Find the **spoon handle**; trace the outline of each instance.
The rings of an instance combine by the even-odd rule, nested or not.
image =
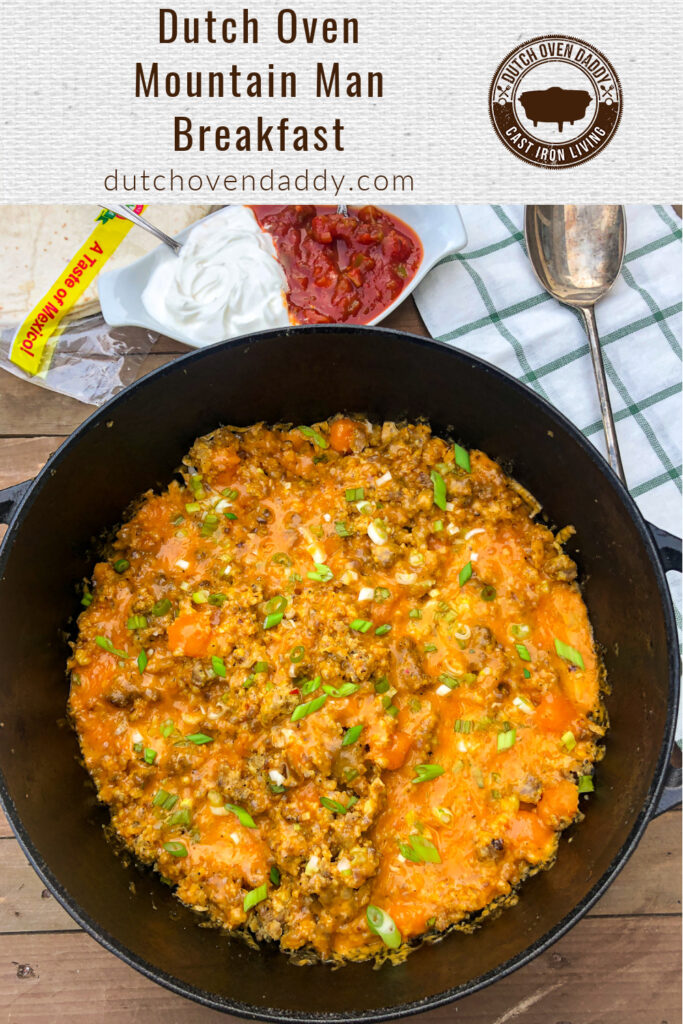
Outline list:
[[[600,405],[606,444],[607,456],[610,465],[622,482],[627,483],[621,459],[609,394],[595,315],[594,306],[580,307],[589,342]]]
[[[140,216],[131,210],[127,206],[120,204],[110,204],[102,209],[108,209],[138,226],[148,231],[169,247],[177,256],[181,252],[182,244],[166,234],[151,223]]]

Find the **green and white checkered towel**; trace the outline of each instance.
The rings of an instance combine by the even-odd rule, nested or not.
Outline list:
[[[578,425],[604,455],[605,449],[599,405],[587,340],[579,314],[550,298],[537,282],[526,254],[523,231],[523,206],[461,206],[468,237],[467,249],[442,261],[414,292],[418,309],[431,335],[489,361],[529,385]],[[630,490],[646,519],[680,536],[682,508],[681,423],[681,363],[682,307],[681,222],[670,207],[638,205],[627,207],[627,253],[619,280],[597,307],[596,313],[623,463]],[[668,574],[680,630],[681,624],[681,576]]]

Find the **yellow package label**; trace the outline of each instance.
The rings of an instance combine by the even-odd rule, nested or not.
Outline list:
[[[18,329],[13,340],[10,352],[11,361],[31,375],[45,373],[49,366],[55,347],[56,340],[55,335],[59,333],[63,318],[89,286],[133,226],[131,222],[108,210],[103,210],[97,218],[96,227],[51,287],[39,301]],[[136,213],[143,213],[145,205],[132,207]]]

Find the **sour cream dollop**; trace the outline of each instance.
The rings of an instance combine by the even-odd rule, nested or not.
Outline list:
[[[253,213],[244,206],[233,206],[216,213],[193,227],[178,257],[167,249],[158,253],[158,261],[142,294],[142,301],[148,312],[173,335],[180,333],[201,346],[258,330],[290,324],[286,300],[287,282],[270,235],[260,228]]]

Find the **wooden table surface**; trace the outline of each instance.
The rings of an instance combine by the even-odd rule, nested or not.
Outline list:
[[[681,1019],[681,815],[677,808],[651,822],[633,858],[593,911],[547,952],[503,981],[453,1005],[412,1019],[423,1024],[461,1021],[465,1024],[657,1024],[677,1024]],[[27,862],[0,813],[0,1020],[11,1022],[88,1022],[163,1024],[198,1024],[234,1020],[167,992],[129,968],[84,934],[48,893]],[[35,475],[50,454],[92,409],[0,372],[0,488]],[[411,298],[392,317],[386,325],[426,334]],[[145,370],[175,357],[183,348],[161,338],[144,366]]]

